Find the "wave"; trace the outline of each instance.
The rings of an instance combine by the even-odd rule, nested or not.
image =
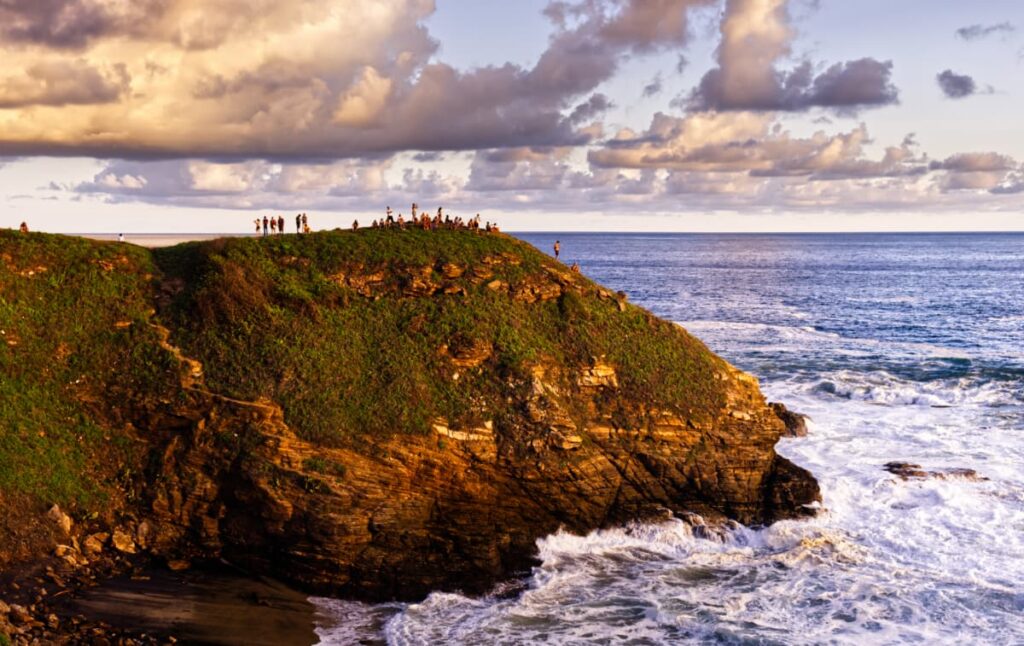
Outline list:
[[[886,371],[860,372],[843,370],[829,374],[810,385],[807,390],[826,397],[860,401],[889,406],[949,407],[969,405],[987,407],[1015,406],[1024,403],[1024,390],[1020,381],[996,381],[983,376],[975,376],[927,381],[918,381],[902,378]]]

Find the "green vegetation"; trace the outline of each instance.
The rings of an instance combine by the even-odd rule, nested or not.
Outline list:
[[[432,419],[441,416],[456,424],[515,416],[508,403],[509,387],[527,387],[530,368],[540,361],[576,368],[602,356],[618,368],[625,399],[668,408],[702,410],[718,401],[719,389],[712,376],[722,365],[700,342],[674,326],[630,305],[623,313],[613,298],[598,298],[599,287],[581,277],[561,297],[530,304],[511,297],[505,289],[487,288],[494,279],[512,287],[554,282],[551,272],[567,270],[528,245],[509,237],[456,231],[427,232],[366,230],[256,239],[232,239],[155,251],[157,262],[168,276],[180,277],[187,285],[170,312],[175,343],[205,364],[210,388],[240,399],[268,398],[283,405],[288,423],[305,439],[330,445],[357,443],[369,436],[426,431]],[[456,369],[447,354],[480,341],[492,345],[491,355],[480,368]],[[422,276],[437,286],[460,290],[455,294],[417,295],[410,276]],[[457,279],[442,276],[446,263],[465,271]],[[375,275],[383,280],[360,292],[361,278]],[[485,279],[473,274],[485,267]]]
[[[622,308],[611,294],[524,243],[506,236],[454,231],[368,231],[230,239],[150,251],[138,247],[60,236],[0,231],[0,498],[59,504],[81,515],[123,500],[146,449],[146,420],[163,403],[181,398],[178,361],[161,347],[156,322],[172,330],[171,342],[204,365],[207,388],[245,401],[266,398],[281,404],[289,425],[303,438],[326,445],[374,448],[373,437],[425,432],[437,416],[461,426],[492,419],[498,427],[514,431],[524,412],[513,408],[529,388],[531,371],[538,363],[566,368],[564,388],[575,388],[568,374],[600,357],[616,367],[620,384],[618,422],[635,423],[643,405],[698,413],[718,407],[722,393],[714,375],[723,365],[697,339],[633,306]],[[544,300],[514,297],[525,289],[551,287],[567,276],[572,285]],[[339,465],[312,457],[305,468],[325,476],[345,477]],[[459,368],[452,357],[480,356]]]
[[[155,343],[155,335],[147,324],[152,303],[149,284],[154,267],[147,251],[126,245],[104,244],[70,237],[0,231],[0,493],[29,495],[44,503],[58,503],[67,507],[96,504],[104,500],[116,481],[120,469],[132,453],[132,444],[119,417],[143,394],[168,378],[173,365]]]

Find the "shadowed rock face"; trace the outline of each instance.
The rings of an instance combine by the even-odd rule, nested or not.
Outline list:
[[[137,345],[136,354],[158,357],[172,365],[167,380],[151,379],[145,393],[97,387],[87,408],[108,429],[129,429],[143,456],[132,496],[118,503],[133,517],[139,549],[174,562],[219,556],[314,590],[371,599],[416,599],[438,588],[480,592],[531,565],[537,539],[561,528],[581,532],[669,512],[758,525],[811,514],[820,494],[814,477],[774,452],[786,425],[765,401],[754,378],[729,366],[684,332],[512,239],[401,232],[417,262],[383,258],[379,248],[396,240],[373,232],[285,240],[212,242],[206,256],[188,251],[164,261],[165,276],[140,276],[139,291],[154,304],[148,320],[138,317],[125,332]],[[418,375],[400,374],[425,419],[395,413],[394,427],[381,432],[358,427],[352,410],[334,410],[339,436],[329,441],[311,430],[311,420],[340,398],[371,397],[338,376],[376,377],[366,365],[410,337],[417,361],[399,364]],[[302,363],[304,350],[346,357],[348,338],[358,332],[366,363]],[[287,313],[285,332],[306,334],[297,356],[277,352],[275,320]],[[393,314],[401,327],[358,326],[362,316]],[[294,384],[315,385],[317,407],[294,395]],[[423,375],[458,385],[433,395]],[[369,251],[346,252],[346,243],[375,240]],[[437,397],[465,397],[467,404],[444,409]],[[524,347],[523,339],[540,339],[543,352]],[[489,328],[472,325],[475,319],[490,315]],[[459,257],[444,257],[454,246],[465,243]],[[253,366],[248,382],[231,379]],[[223,368],[241,352],[245,361]],[[618,337],[600,337],[616,325]]]
[[[638,428],[616,428],[600,404],[602,396],[614,388],[614,370],[607,365],[568,371],[539,366],[528,388],[521,388],[523,416],[516,427],[497,427],[489,421],[475,428],[453,428],[437,419],[430,435],[391,439],[375,447],[373,456],[347,449],[328,449],[302,441],[285,425],[281,409],[271,403],[244,403],[209,394],[195,394],[193,419],[182,419],[163,450],[159,473],[152,481],[152,508],[159,530],[153,549],[172,556],[182,552],[217,554],[315,589],[373,599],[418,598],[437,588],[480,592],[531,564],[537,539],[562,527],[580,532],[670,511],[699,513],[710,521],[732,519],[751,525],[814,513],[805,506],[819,498],[818,486],[809,473],[777,455],[772,448],[785,428],[764,401],[753,378],[734,370],[719,376],[729,395],[727,407],[696,419],[650,410],[650,423]],[[581,427],[564,412],[569,405],[584,406],[590,413]],[[582,384],[573,401],[562,389],[569,379]],[[594,373],[605,375],[595,384]]]

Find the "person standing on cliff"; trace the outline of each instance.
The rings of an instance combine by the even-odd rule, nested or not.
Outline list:
[[[553,247],[554,253],[554,255],[557,261],[559,259],[560,251],[560,241],[556,240]]]
[[[285,230],[285,220],[283,215],[279,215],[278,220],[278,228],[279,234],[283,235]]]
[[[264,216],[262,220],[263,234],[264,237],[268,236],[268,234],[269,220],[267,216]]]
[[[309,233],[310,231],[308,224],[308,219],[306,213],[302,213],[301,218],[302,225],[302,229],[303,233]]]
[[[302,223],[301,214],[297,214],[295,217],[296,234],[301,234],[302,230]]]

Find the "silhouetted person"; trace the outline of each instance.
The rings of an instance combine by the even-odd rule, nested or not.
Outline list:
[[[296,214],[295,219],[296,233],[299,234],[302,232],[302,225],[301,214]]]
[[[264,216],[262,221],[263,231],[263,236],[265,237],[269,235],[268,230],[269,224],[269,220],[267,216]]]
[[[553,247],[554,253],[556,260],[559,258],[560,252],[560,241],[556,240]]]
[[[303,213],[301,217],[303,232],[308,234],[310,230],[308,225],[308,221],[307,214]]]
[[[358,231],[359,227],[359,223],[357,219],[353,222],[352,226],[352,230],[354,231]]]
[[[275,217],[271,217],[270,220],[270,225],[271,233],[272,233],[276,234],[277,230],[277,220]]]

